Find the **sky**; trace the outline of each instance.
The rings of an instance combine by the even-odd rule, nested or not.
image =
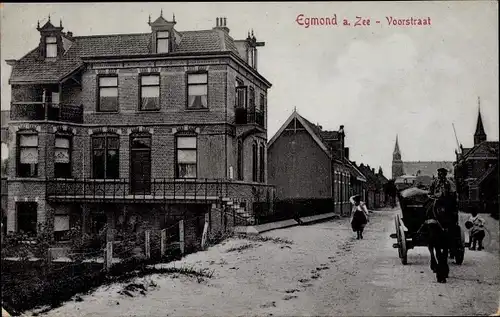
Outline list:
[[[346,145],[350,147],[350,159],[377,168],[381,166],[386,176],[391,176],[392,154],[397,134],[404,161],[454,160],[457,143],[453,129],[454,124],[458,140],[465,147],[471,147],[478,114],[478,95],[484,126],[489,140],[498,140],[499,129],[498,58],[498,3],[491,1],[404,2],[353,2],[171,3],[113,3],[1,4],[0,38],[1,48],[1,109],[10,108],[9,67],[5,59],[18,59],[38,45],[40,33],[36,30],[37,20],[43,25],[49,16],[58,25],[61,18],[65,31],[72,31],[75,36],[105,34],[149,32],[148,15],[156,20],[162,10],[165,17],[176,16],[176,29],[180,31],[210,29],[215,26],[217,17],[226,17],[231,37],[243,40],[252,28],[258,41],[265,41],[265,46],[259,48],[259,72],[274,85],[268,92],[268,140],[272,137],[296,108],[300,115],[328,130],[338,130],[340,125],[345,125]],[[301,25],[296,21],[299,14],[306,18],[337,17],[338,25]],[[388,25],[387,21],[391,17],[395,19],[420,18],[432,22],[425,26]],[[370,20],[370,25],[354,26],[357,19]],[[344,17],[352,22],[349,27],[342,24]]]

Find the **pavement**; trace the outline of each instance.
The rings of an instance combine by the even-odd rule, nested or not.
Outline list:
[[[343,218],[310,225],[279,229],[243,239],[232,238],[205,251],[191,254],[178,261],[160,265],[168,267],[180,267],[212,272],[212,278],[200,279],[179,274],[149,276],[147,293],[131,297],[119,293],[125,284],[117,284],[101,288],[89,295],[81,296],[82,301],[73,301],[49,312],[50,316],[267,316],[346,316],[491,315],[498,311],[500,282],[498,248],[492,244],[484,251],[467,251],[462,265],[450,264],[450,275],[447,284],[437,283],[435,276],[429,268],[429,255],[426,247],[418,247],[408,251],[408,265],[401,265],[397,250],[392,247],[395,240],[388,237],[394,230],[393,218],[399,209],[375,211],[371,216],[362,240],[357,240],[349,225],[349,219]],[[492,226],[493,234],[498,238],[498,227]]]

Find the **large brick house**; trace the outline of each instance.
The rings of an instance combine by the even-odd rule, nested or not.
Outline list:
[[[339,214],[348,214],[350,210],[349,196],[352,192],[351,187],[351,174],[353,168],[346,158],[344,140],[345,136],[343,126],[337,131],[324,131],[321,126],[312,123],[294,111],[268,143],[268,182],[276,187],[276,196],[278,200],[294,201],[298,204],[306,203],[322,202],[317,204],[318,209],[323,208],[322,212],[335,212]]]
[[[470,148],[462,148],[456,152],[456,162],[454,163],[455,173],[455,179],[460,208],[464,211],[469,211],[474,208],[479,212],[496,213],[498,216],[498,201],[499,197],[498,186],[498,173],[499,141],[488,141],[484,128],[480,111],[479,110],[474,139],[474,146]]]
[[[265,46],[252,34],[241,40],[234,40],[224,18],[217,18],[217,25],[210,30],[183,31],[177,30],[175,18],[167,19],[162,15],[154,21],[149,20],[150,33],[76,36],[71,32],[63,32],[63,25],[55,26],[49,20],[39,28],[40,44],[18,60],[7,60],[13,71],[9,81],[12,91],[8,143],[11,153],[8,169],[8,202],[7,223],[8,231],[37,232],[37,224],[44,223],[54,229],[56,239],[63,239],[63,233],[76,223],[81,223],[84,232],[95,232],[105,225],[114,230],[128,222],[139,223],[139,230],[147,228],[163,228],[176,219],[199,214],[201,219],[212,207],[237,206],[240,216],[248,218],[255,198],[273,195],[267,183],[266,151],[267,131],[267,93],[271,85],[258,71],[258,47]]]

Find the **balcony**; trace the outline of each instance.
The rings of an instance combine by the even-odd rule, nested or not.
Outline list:
[[[77,123],[83,123],[83,107],[81,106],[66,104],[58,104],[43,102],[11,102],[10,120],[41,121],[46,121],[44,120]]]
[[[242,108],[238,108],[236,109],[235,118],[236,124],[254,124],[258,125],[265,128],[265,124],[264,113],[258,110],[254,111],[249,111],[246,109]]]
[[[272,186],[263,184],[236,182],[220,179],[154,179],[147,181],[132,181],[128,179],[52,179],[46,181],[46,192],[47,200],[63,202],[85,201],[90,202],[160,202],[173,201],[208,202],[212,203],[222,201],[251,199],[258,201],[267,197],[267,191],[272,190]]]
[[[8,194],[7,178],[3,176],[1,178],[1,196],[7,196]]]

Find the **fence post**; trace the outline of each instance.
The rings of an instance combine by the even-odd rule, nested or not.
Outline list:
[[[150,230],[146,230],[145,233],[145,255],[147,259],[149,259],[151,258],[150,249]]]
[[[207,243],[208,233],[209,222],[208,221],[208,213],[206,213],[205,216],[205,220],[204,227],[202,235],[201,248],[204,249]]]
[[[104,263],[106,271],[109,271],[112,265],[113,251],[113,242],[109,241],[111,242],[107,242],[106,246]]]
[[[179,238],[180,248],[181,254],[184,254],[185,249],[184,240],[184,220],[180,220],[179,223]]]
[[[161,258],[163,258],[165,256],[166,250],[166,233],[166,229],[162,229],[164,230],[161,230],[161,234],[160,249]]]

